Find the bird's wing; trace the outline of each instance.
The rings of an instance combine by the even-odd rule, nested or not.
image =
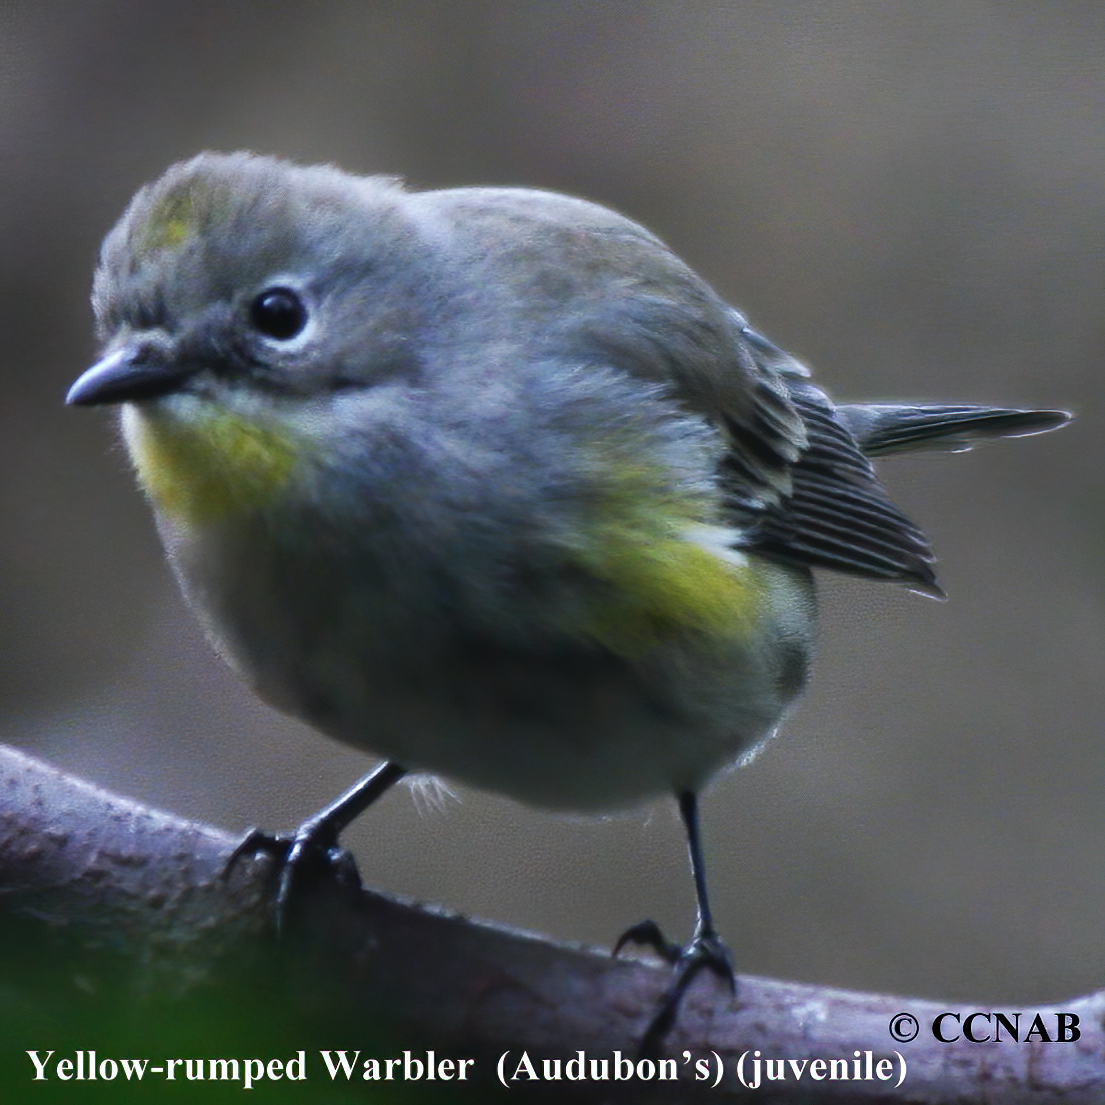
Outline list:
[[[796,406],[782,368],[805,375],[806,371],[799,363],[749,331],[763,346],[745,339],[745,320],[686,273],[679,294],[635,292],[571,322],[572,355],[582,360],[593,360],[658,386],[684,408],[710,421],[722,434],[728,448],[727,493],[757,515],[792,493],[791,472],[809,444],[803,415]],[[777,364],[771,354],[783,359]]]
[[[603,304],[584,318],[571,320],[572,353],[583,359],[594,359],[662,387],[685,408],[717,425],[728,447],[719,472],[725,518],[740,535],[741,546],[784,561],[899,582],[939,595],[932,568],[933,554],[923,534],[890,501],[864,452],[827,397],[810,381],[808,370],[796,359],[755,332],[738,312],[723,305],[689,273],[675,267],[665,255],[664,281]]]
[[[731,452],[723,462],[721,476],[728,509],[745,536],[744,546],[782,560],[869,577],[902,582],[927,593],[941,595],[932,567],[934,556],[925,535],[891,502],[861,447],[829,398],[812,383],[804,366],[745,325],[741,337],[760,374],[785,387],[787,399],[803,421],[805,444],[787,470],[789,487],[773,498],[749,496],[745,459],[739,452]]]

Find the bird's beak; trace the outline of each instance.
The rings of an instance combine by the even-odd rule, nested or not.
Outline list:
[[[108,354],[81,375],[68,391],[66,405],[97,405],[127,402],[153,398],[170,393],[180,387],[187,375],[173,360],[166,349],[152,343],[143,342],[123,345]]]

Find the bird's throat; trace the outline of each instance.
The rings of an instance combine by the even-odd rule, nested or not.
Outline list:
[[[298,450],[291,432],[229,411],[210,408],[182,412],[160,404],[125,404],[122,420],[124,438],[140,482],[160,511],[177,522],[189,525],[204,524],[232,514],[263,509],[281,492],[295,468]]]

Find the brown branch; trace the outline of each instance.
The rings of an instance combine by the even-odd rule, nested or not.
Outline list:
[[[313,886],[291,939],[273,940],[268,917],[274,863],[266,857],[245,860],[220,877],[235,841],[220,831],[146,808],[58,772],[18,752],[0,748],[0,1041],[6,1041],[0,1089],[13,1079],[29,1087],[35,1071],[25,1049],[71,1058],[100,1044],[97,1056],[148,1055],[152,1063],[174,1056],[287,1058],[305,1049],[307,1080],[363,1100],[372,1087],[361,1078],[365,1059],[401,1057],[454,1059],[452,1080],[419,1083],[448,1101],[488,1100],[502,1053],[508,1075],[517,1072],[524,1051],[539,1076],[548,1057],[608,1059],[608,1081],[569,1079],[579,1068],[560,1065],[560,1082],[513,1081],[512,1098],[587,1101],[743,1100],[737,1064],[752,1081],[755,1058],[796,1060],[783,1082],[768,1082],[764,1065],[756,1102],[1101,1102],[1105,1097],[1101,993],[1021,1014],[1018,1041],[972,1043],[963,1036],[961,1006],[741,977],[736,1003],[707,975],[694,984],[666,1046],[678,1080],[615,1080],[615,1057],[636,1064],[636,1045],[669,978],[665,968],[564,945],[398,901],[358,887],[337,868]],[[332,1083],[319,1050],[360,1049],[353,1081]],[[1029,1031],[1036,1012],[1047,1035],[1058,1036],[1060,1012],[1077,1016],[1077,1042],[1047,1042]],[[920,1034],[910,1043],[896,1043],[888,1031],[892,1017],[907,1011],[917,1019]],[[942,1022],[951,1044],[934,1039],[932,1023],[943,1011],[958,1015]],[[813,1060],[846,1060],[847,1080],[829,1077],[834,1069]],[[290,1099],[312,1101],[310,1089],[284,1080]],[[473,1058],[464,1084],[456,1079],[460,1058]],[[995,1023],[979,1018],[974,1035],[993,1034]],[[709,1079],[696,1081],[696,1060],[703,1060]]]

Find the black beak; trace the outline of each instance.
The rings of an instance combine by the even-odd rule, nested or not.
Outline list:
[[[177,390],[187,377],[187,373],[173,363],[168,351],[156,344],[144,342],[140,344],[125,345],[110,353],[86,371],[71,387],[66,398],[67,405],[101,405],[155,398]]]

